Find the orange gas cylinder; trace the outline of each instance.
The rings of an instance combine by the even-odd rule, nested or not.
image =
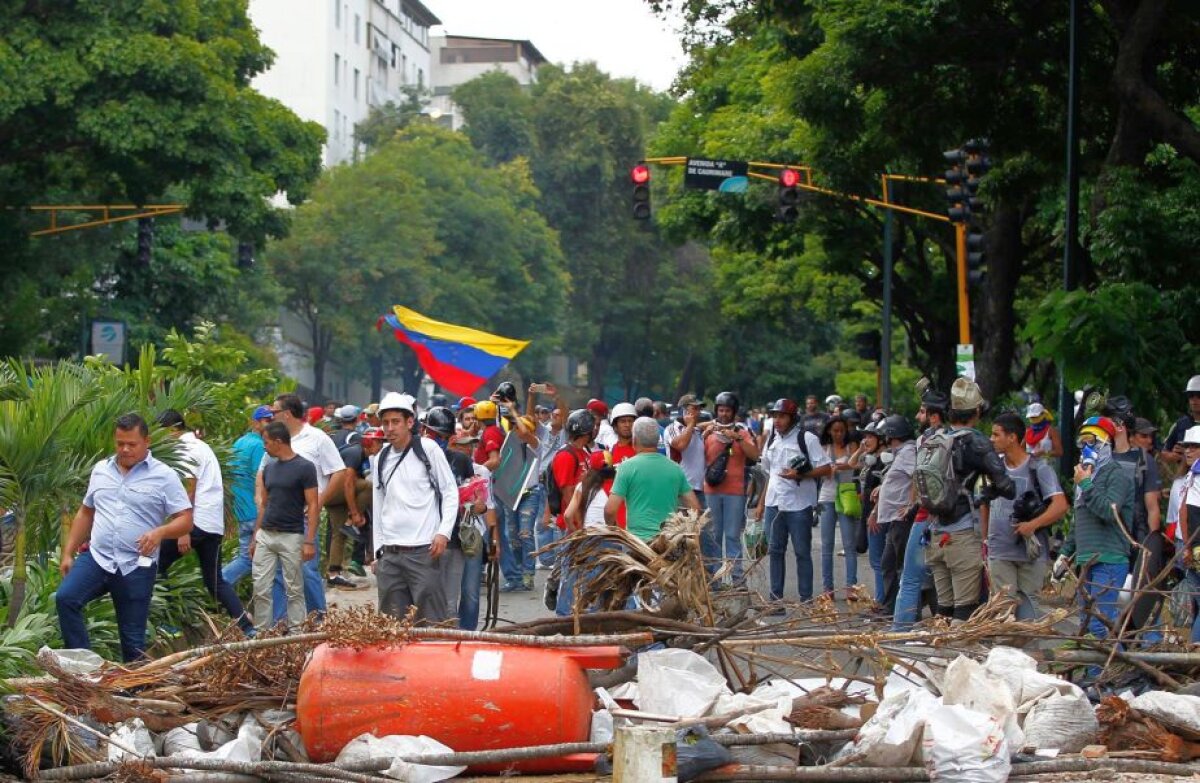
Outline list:
[[[301,677],[297,699],[297,726],[311,760],[320,763],[332,761],[346,744],[359,735],[427,735],[460,752],[588,741],[593,698],[584,669],[615,668],[622,665],[629,652],[617,647],[571,648],[538,648],[485,643],[417,642],[400,646],[356,650],[322,645],[316,648]],[[565,772],[590,770],[591,757],[530,760],[491,767],[472,767],[473,771]]]

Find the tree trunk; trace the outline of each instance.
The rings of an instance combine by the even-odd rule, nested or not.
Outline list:
[[[312,390],[313,402],[323,401],[323,393],[325,371],[328,360],[328,343],[326,339],[325,330],[320,326],[319,322],[313,321],[310,328],[313,357],[313,386]]]
[[[380,400],[382,395],[382,384],[383,362],[382,355],[377,354],[371,358],[369,363],[370,369],[370,376],[371,400],[376,402]]]
[[[1000,204],[995,212],[993,224],[985,242],[987,278],[983,287],[973,291],[973,338],[976,344],[977,380],[987,399],[994,400],[1012,389],[1016,340],[1016,315],[1014,306],[1017,288],[1024,265],[1025,248],[1021,240],[1022,221],[1020,209],[1015,205]]]
[[[598,348],[588,362],[588,384],[590,396],[597,399],[603,399],[606,378],[609,366],[609,357]]]

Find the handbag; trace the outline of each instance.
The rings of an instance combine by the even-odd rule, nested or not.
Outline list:
[[[835,508],[838,513],[857,518],[861,516],[862,508],[856,481],[838,483],[836,490]]]

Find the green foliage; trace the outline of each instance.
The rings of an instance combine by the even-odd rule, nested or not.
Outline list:
[[[465,132],[472,142],[492,163],[505,163],[520,157],[530,158],[533,153],[534,142],[531,118],[532,100],[527,90],[514,79],[497,69],[456,87],[453,94],[454,102],[465,110],[470,120]]]
[[[419,86],[406,85],[401,88],[404,97],[401,103],[389,102],[380,107],[371,107],[367,118],[355,125],[354,136],[356,142],[366,147],[369,152],[373,152],[393,138],[397,132],[419,119],[422,113],[425,94]]]
[[[1063,358],[1068,382],[1073,389],[1097,382],[1129,397],[1140,414],[1155,420],[1169,418],[1174,412],[1175,395],[1164,396],[1163,391],[1182,388],[1200,360],[1195,342],[1189,338],[1178,315],[1194,308],[1194,295],[1190,292],[1159,292],[1146,283],[1112,283],[1092,291],[1052,292],[1046,295],[1030,317],[1020,336],[1031,341],[1035,355],[1044,358]]]

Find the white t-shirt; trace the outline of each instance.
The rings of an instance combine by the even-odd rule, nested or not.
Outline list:
[[[817,435],[802,429],[797,423],[785,434],[776,433],[762,455],[762,463],[769,476],[765,505],[777,508],[781,511],[800,511],[817,505],[817,481],[811,478],[798,481],[784,478],[780,475],[789,465],[793,458],[801,453],[797,434],[803,432],[809,457],[814,469],[830,464]]]
[[[373,488],[373,548],[377,550],[384,545],[419,546],[432,544],[435,535],[440,534],[449,539],[457,522],[458,502],[457,485],[445,454],[436,442],[427,438],[420,438],[421,446],[429,460],[432,477],[419,457],[412,453],[402,454],[387,446],[371,462],[371,477]],[[430,479],[437,481],[442,503],[439,510]],[[386,463],[380,461],[387,454]]]
[[[703,491],[704,485],[704,476],[706,467],[703,440],[703,435],[698,426],[693,431],[688,445],[681,453],[679,464],[687,478],[689,484],[694,490]],[[685,426],[676,421],[666,428],[665,437],[666,442],[669,448],[671,442],[685,430]]]
[[[211,447],[191,432],[185,432],[178,438],[184,449],[183,460],[186,472],[195,480],[195,487],[193,509],[193,520],[195,527],[210,534],[223,535],[225,527],[224,520],[224,493],[220,465]]]
[[[584,520],[584,527],[602,527],[606,525],[604,514],[604,510],[609,494],[601,487],[597,492],[585,511]]]
[[[598,445],[607,450],[611,450],[612,445],[617,442],[617,436],[610,423],[606,420],[601,420],[598,433],[595,440]]]
[[[305,423],[299,432],[291,436],[291,447],[299,455],[313,463],[317,470],[318,496],[323,495],[333,474],[345,469],[345,464],[331,438],[323,431]]]

